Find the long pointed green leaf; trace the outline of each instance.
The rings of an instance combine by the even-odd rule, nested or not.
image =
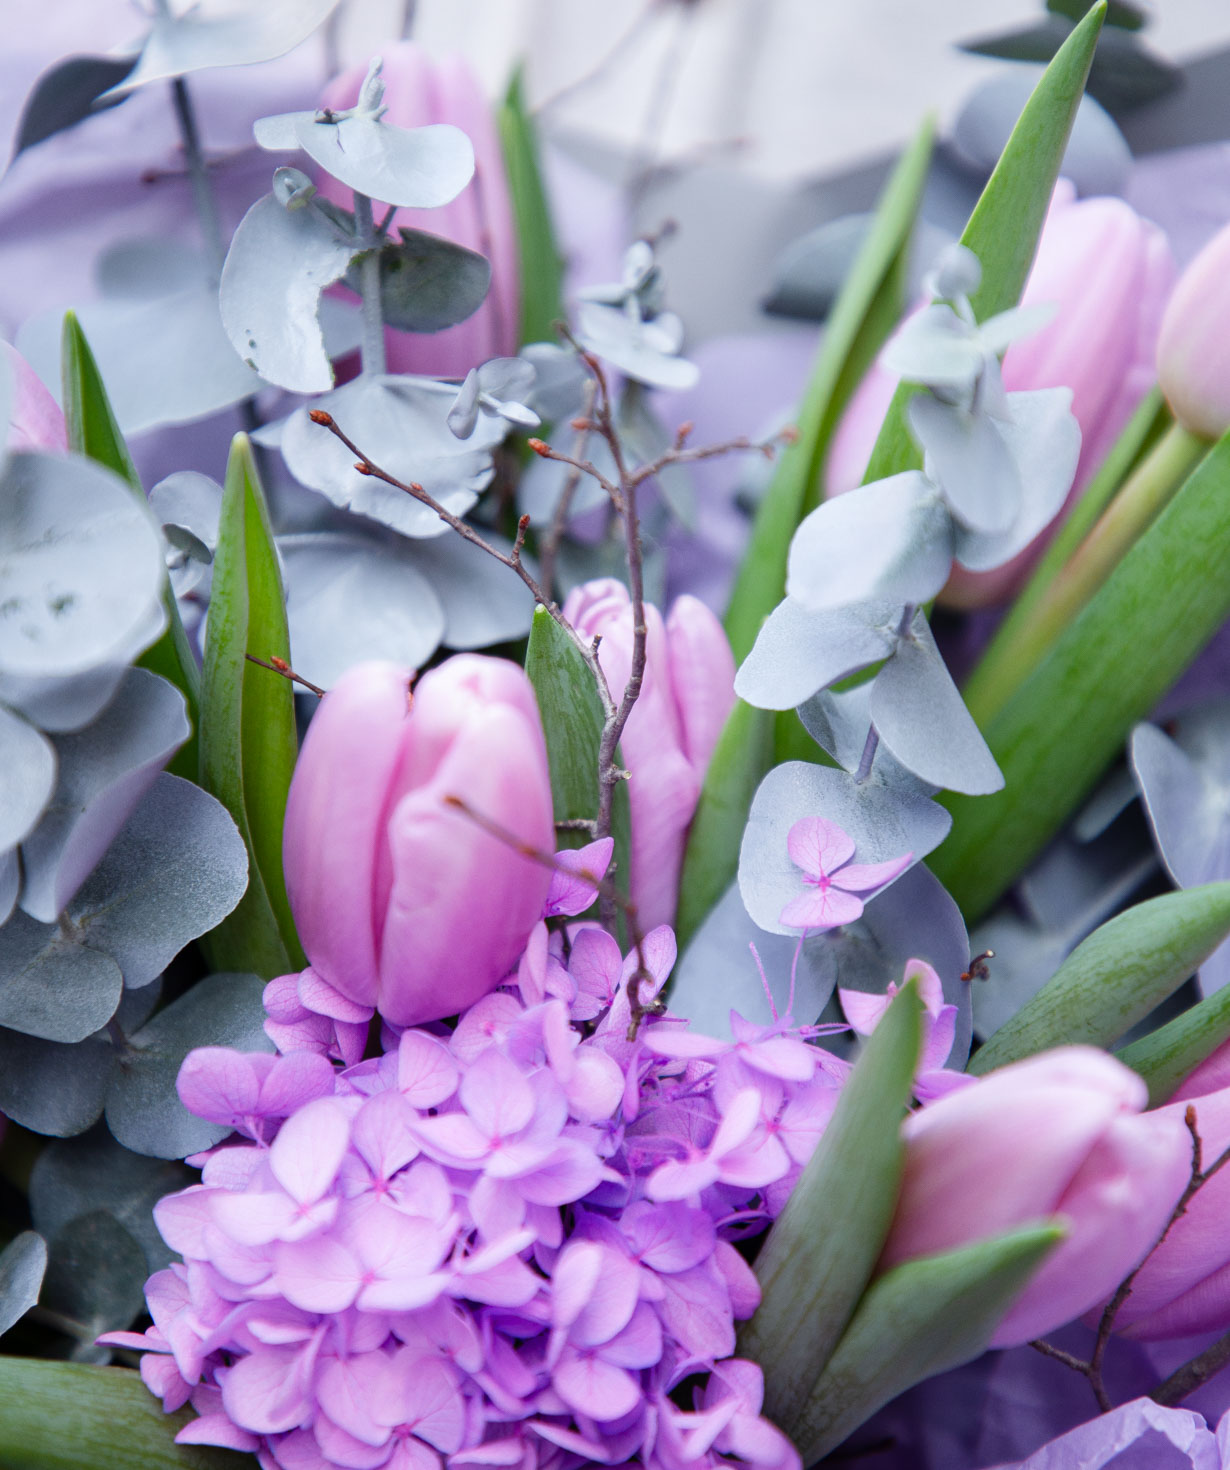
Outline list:
[[[822,467],[833,433],[849,398],[902,314],[908,249],[932,153],[934,125],[929,118],[897,164],[881,195],[872,227],[833,307],[799,413],[798,438],[782,454],[760,507],[724,620],[737,662],[747,657],[765,617],[784,596],[788,548],[799,521],[819,502]]]
[[[114,471],[129,485],[144,504],[145,493],[131,455],[116,420],[95,359],[77,317],[71,311],[66,314],[63,327],[61,361],[64,410],[70,449]],[[162,595],[169,623],[165,632],[138,660],[141,666],[169,680],[184,693],[193,734],[167,767],[174,773],[195,781],[199,762],[198,745],[200,672],[182,622],[169,580]]]
[[[514,72],[497,118],[516,229],[521,287],[519,338],[521,344],[554,339],[553,323],[563,316],[562,301],[563,261],[556,242],[548,198],[542,181],[536,128],[524,105],[522,71],[519,66]],[[500,309],[511,310],[511,303],[499,303]]]
[[[168,1416],[134,1370],[0,1356],[0,1464],[7,1470],[245,1470],[254,1463],[250,1456],[196,1445],[175,1445],[174,1434],[197,1415],[187,1408]]]
[[[1006,781],[1003,791],[974,799],[950,793],[941,799],[955,818],[950,835],[928,862],[972,923],[1000,896],[1090,791],[1138,721],[1146,716],[1230,613],[1230,490],[1230,438],[1228,434],[1210,451],[1037,666],[983,730]]]
[[[773,762],[776,718],[773,712],[756,709],[739,700],[728,718],[709,763],[697,808],[689,832],[681,875],[675,930],[681,949],[685,947],[736,875],[741,841],[752,801],[760,782]]]
[[[1142,1076],[1148,1085],[1150,1107],[1160,1106],[1168,1100],[1187,1076],[1230,1038],[1230,987],[1224,987],[1147,1036],[1116,1053],[1119,1060]]]
[[[598,806],[598,754],[603,724],[603,711],[593,676],[568,636],[543,607],[535,610],[524,665],[537,697],[546,740],[555,818],[557,822],[595,819]],[[628,884],[630,840],[628,796],[626,782],[617,786],[612,811],[612,835],[615,840],[615,866],[611,876],[626,895]],[[581,847],[591,839],[583,830],[564,830],[557,832],[557,846],[564,848]]]
[[[981,321],[1016,304],[1025,285],[1075,115],[1080,102],[1106,12],[1105,0],[1099,0],[1078,24],[1046,68],[1019,119],[960,239],[978,257],[982,267],[982,283],[970,300],[977,318]],[[903,383],[894,394],[864,478],[871,481],[922,465],[921,455],[909,432],[904,409],[916,388]]]
[[[216,968],[249,971],[268,978],[304,965],[286,895],[282,867],[282,831],[286,801],[297,749],[292,687],[287,679],[246,659],[248,652],[265,661],[290,658],[283,590],[266,505],[246,435],[234,439],[226,475],[213,580],[202,689],[201,784],[226,805],[244,838],[251,859],[248,890],[240,904],[208,940]]]
[[[1175,991],[1230,933],[1230,881],[1170,893],[1142,902],[1106,922],[1084,940],[1036,995],[975,1053],[967,1070],[978,1075],[1057,1045],[1084,1043],[1101,1047],[1110,1045]]]
[[[881,1406],[919,1381],[978,1357],[986,1348],[1000,1319],[1065,1233],[1061,1226],[1033,1225],[952,1251],[903,1263],[872,1285],[809,1397],[806,1408],[789,1430],[805,1464],[814,1463],[839,1445]]]
[[[843,1090],[832,1119],[756,1259],[756,1273],[763,1291],[760,1308],[739,1334],[739,1354],[760,1364],[765,1374],[766,1414],[789,1432],[852,1315],[883,1247],[899,1192],[902,1163],[901,1124],[911,1092],[921,1044],[921,1003],[915,983],[905,984],[872,1035]]]

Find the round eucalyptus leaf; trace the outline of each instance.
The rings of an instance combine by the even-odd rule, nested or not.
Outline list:
[[[217,544],[222,494],[222,488],[214,479],[195,471],[182,471],[173,473],[157,483],[149,493],[149,505],[161,524],[163,532],[172,545],[205,562],[210,561]]]
[[[52,924],[41,924],[19,912],[0,931],[0,1026],[54,1042],[80,1042],[106,1024],[116,1012],[124,981],[118,965],[110,956],[77,942],[73,935]]]
[[[36,1133],[65,1137],[85,1132],[101,1115],[115,1054],[109,1041],[92,1039],[76,1044],[56,1043],[0,1028],[0,1110],[16,1123]]]
[[[121,828],[162,767],[191,734],[184,697],[170,682],[143,669],[133,668],[126,671],[118,692],[99,718],[82,731],[56,737],[59,776],[52,801],[33,834],[21,845],[25,879],[21,901],[24,912],[47,924],[58,917]]]
[[[522,347],[519,355],[531,364],[535,372],[534,384],[526,403],[539,414],[544,423],[553,424],[577,416],[583,405],[585,385],[590,377],[575,351],[550,342],[537,342]]]
[[[190,1114],[177,1097],[176,1080],[184,1059],[191,1050],[204,1045],[233,1047],[241,1051],[271,1051],[275,1048],[264,1032],[263,981],[253,975],[219,974],[204,978],[129,1039],[128,1049],[121,1052],[106,1099],[106,1117],[112,1133],[128,1150],[158,1158],[179,1159],[213,1146],[231,1131],[228,1127],[206,1122]]]
[[[13,848],[4,853],[0,853],[0,925],[5,924],[15,907],[21,883],[21,872],[19,856],[17,848]]]
[[[520,638],[529,633],[534,609],[533,597],[526,586],[511,570],[460,536],[454,535],[423,543],[410,543],[405,549],[406,562],[419,569],[434,591],[443,609],[444,625],[441,641],[451,649],[470,650]],[[511,554],[512,543],[486,530],[483,538],[505,554]]]
[[[336,7],[338,0],[247,0],[241,7],[229,6],[222,13],[194,6],[182,14],[156,12],[139,60],[128,76],[103,96],[117,98],[148,83],[217,67],[243,66],[271,60],[292,50],[310,35]]]
[[[29,1191],[31,1213],[37,1229],[50,1239],[79,1217],[101,1209],[117,1220],[142,1248],[148,1273],[168,1266],[173,1257],[154,1224],[153,1208],[159,1199],[194,1182],[196,1177],[184,1164],[135,1154],[118,1143],[102,1123],[76,1138],[52,1141],[40,1152],[31,1172]]]
[[[193,783],[161,771],[146,792],[114,842],[68,906],[67,916],[86,944],[116,959],[128,988],[139,988],[154,980],[187,943],[214,928],[237,905],[247,886],[247,850],[232,818],[219,801]]]
[[[72,1219],[51,1239],[42,1299],[45,1306],[83,1325],[86,1342],[105,1331],[126,1329],[145,1308],[144,1287],[147,1275],[145,1254],[136,1240],[114,1216],[100,1208]]]
[[[356,246],[316,209],[288,209],[271,193],[256,202],[245,215],[233,236],[221,277],[219,300],[222,325],[235,352],[267,381],[293,392],[322,393],[332,388],[333,374],[318,318],[320,292],[344,275]]]
[[[8,1331],[38,1300],[48,1261],[47,1245],[42,1236],[31,1230],[17,1234],[0,1253],[0,1336]]]
[[[33,829],[46,807],[56,781],[56,755],[53,747],[33,726],[0,705],[0,851],[9,850]]]
[[[348,533],[320,533],[280,538],[278,544],[286,572],[288,616],[292,664],[301,675],[324,687],[331,687],[346,669],[367,659],[382,658],[417,668],[437,649],[446,624],[439,596],[403,547]],[[434,541],[425,560],[457,538]]]
[[[435,208],[451,202],[470,181],[474,173],[474,150],[466,133],[448,123],[408,129],[392,126],[363,111],[328,122],[321,113],[304,111],[256,121],[253,133],[260,147],[277,150],[296,145],[335,178],[353,190],[385,204],[413,208]]]
[[[682,325],[672,313],[663,313],[651,320],[642,320],[620,307],[604,305],[590,300],[579,303],[577,341],[587,350],[605,359],[629,377],[648,386],[684,392],[696,385],[700,371],[693,362],[678,356],[682,341]]]
[[[953,530],[950,516],[935,486],[917,471],[909,471],[867,485],[823,503],[800,523],[791,544],[788,564],[787,595],[806,608],[818,610],[874,599],[920,604],[931,599],[948,580],[953,553]]]
[[[436,333],[469,318],[483,304],[491,283],[491,264],[485,257],[444,238],[421,231],[400,228],[400,242],[385,244],[380,251],[380,280],[383,317],[386,326],[421,333]],[[356,291],[360,290],[357,259],[346,276],[346,284]]]
[[[63,58],[41,75],[24,103],[13,143],[13,159],[25,150],[73,126],[120,99],[99,104],[98,99],[111,88],[122,82],[132,69],[135,58],[131,56],[75,55]]]
[[[1007,531],[1020,512],[1022,492],[1016,467],[995,419],[923,393],[915,395],[908,404],[907,417],[925,452],[927,475],[939,484],[950,507],[965,526],[976,531],[991,533]]]
[[[789,857],[787,841],[791,827],[803,816],[821,816],[839,825],[856,843],[854,862],[872,864],[911,854],[917,863],[942,841],[952,823],[950,815],[927,796],[902,784],[887,785],[885,776],[873,766],[870,778],[859,784],[845,771],[793,760],[774,767],[762,781],[753,800],[740,851],[738,884],[749,915],[759,927],[773,934],[798,936],[800,930],[780,923],[781,910],[801,891],[802,876]]]
[[[8,684],[21,689],[24,709],[31,694],[56,681],[95,671],[99,665],[126,664],[161,631],[162,546],[150,513],[116,475],[82,457],[26,453],[10,456],[0,487],[0,697],[14,704]]]
[[[773,1019],[751,945],[755,945],[777,1013],[785,1017],[790,992],[792,968],[795,974],[794,1004],[790,1012],[797,1024],[812,1024],[819,1016],[835,987],[838,972],[823,935],[806,939],[795,963],[799,937],[764,933],[748,915],[736,881],[702,923],[677,966],[668,994],[671,1011],[687,1017],[694,1031],[727,1039],[731,1035],[730,1010],[735,1010],[746,1019],[767,1024]]]
[[[184,242],[155,237],[118,240],[103,251],[94,264],[94,279],[99,292],[104,297],[143,300],[162,298],[198,286],[207,269],[203,253],[185,247]]]
[[[368,459],[403,483],[416,483],[454,515],[464,516],[493,477],[492,449],[503,440],[508,425],[494,416],[480,415],[472,435],[460,441],[449,430],[445,419],[456,393],[450,385],[413,377],[360,378],[310,405],[327,411]],[[355,455],[325,428],[311,421],[306,405],[287,418],[281,432],[281,450],[290,473],[301,483],[320,492],[338,506],[372,518],[409,537],[424,538],[453,534],[434,511],[403,490],[355,470]]]
[[[819,690],[886,657],[896,647],[896,625],[901,615],[901,605],[879,601],[858,602],[846,607],[811,611],[787,596],[770,615],[761,628],[755,644],[736,674],[735,693],[748,703],[759,708],[784,710],[796,707]]]
[[[1230,808],[1226,784],[1230,739],[1211,740],[1227,722],[1230,702],[1222,701],[1184,718],[1188,739],[1195,735],[1194,750],[1190,750],[1152,724],[1141,724],[1133,731],[1129,745],[1129,760],[1135,783],[1142,796],[1154,842],[1170,876],[1179,887],[1190,887],[1230,877]]]

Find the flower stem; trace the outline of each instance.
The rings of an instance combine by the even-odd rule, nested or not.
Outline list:
[[[368,376],[385,374],[386,369],[384,326],[381,296],[379,241],[374,223],[371,198],[357,192],[353,195],[357,242],[362,253],[359,266],[362,326],[361,357],[363,374]]]
[[[215,199],[202,148],[194,109],[186,80],[178,76],[171,84],[172,96],[193,195],[195,209],[203,238],[209,272],[216,281],[220,276],[225,255]]]
[[[1131,474],[1080,544],[1071,548],[1090,517],[1086,511],[1039,571],[1042,580],[1035,579],[1024,593],[1020,612],[1015,608],[962,691],[975,720],[983,728],[998,713],[1109,576],[1123,556],[1174,495],[1209,447],[1206,442],[1173,423]],[[1100,475],[1091,488],[1098,497],[1107,497],[1114,484],[1100,485]]]

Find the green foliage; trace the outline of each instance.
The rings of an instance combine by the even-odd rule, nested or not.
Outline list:
[[[555,238],[549,204],[541,174],[537,131],[525,107],[521,68],[515,71],[497,118],[516,227],[521,291],[520,343],[554,340],[553,323],[564,315],[561,303],[563,263]]]
[[[1118,1059],[1141,1075],[1148,1085],[1150,1108],[1167,1102],[1188,1074],[1230,1038],[1230,987],[1225,987],[1206,998],[1152,1033],[1118,1052]]]

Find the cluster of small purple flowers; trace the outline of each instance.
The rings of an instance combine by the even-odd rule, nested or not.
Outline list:
[[[674,935],[663,925],[625,958],[607,931],[581,922],[549,932],[545,918],[577,916],[595,899],[583,874],[606,871],[610,840],[562,857],[545,909],[514,975],[448,1025],[382,1029],[381,1054],[361,1059],[370,1016],[311,972],[273,982],[266,997],[278,1056],[204,1048],[185,1061],[180,1095],[195,1114],[235,1129],[233,1136],[197,1159],[203,1180],[156,1206],[158,1228],[184,1261],[152,1277],[146,1292],[154,1325],[144,1334],[112,1333],[105,1342],[145,1350],[141,1374],[169,1411],[191,1402],[197,1413],[178,1439],[256,1452],[266,1470],[434,1470],[441,1465],[570,1467],[590,1462],[682,1470],[728,1463],[794,1470],[800,1458],[784,1435],[761,1416],[762,1373],[735,1353],[735,1322],[753,1314],[760,1293],[736,1242],[767,1228],[830,1118],[847,1068],[787,1017],[761,1028],[736,1018],[732,1042],[699,1036],[666,1011],[634,1025],[628,982],[643,962],[637,1005],[652,1001],[675,961]]]

